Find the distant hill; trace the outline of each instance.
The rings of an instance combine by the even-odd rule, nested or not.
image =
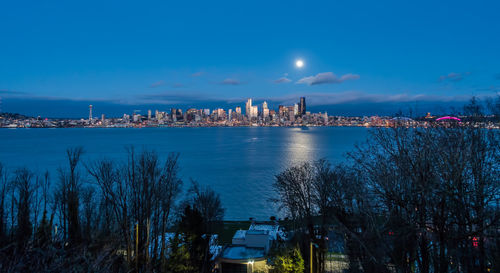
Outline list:
[[[23,114],[14,113],[2,112],[4,113],[0,113],[0,117],[2,118],[9,119],[26,119],[31,118],[33,117],[22,115]]]

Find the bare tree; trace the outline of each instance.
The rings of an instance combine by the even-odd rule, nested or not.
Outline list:
[[[16,190],[16,198],[17,216],[17,242],[21,248],[25,247],[25,246],[30,239],[32,234],[32,223],[30,217],[30,211],[33,200],[34,193],[36,190],[35,185],[32,180],[34,175],[29,170],[25,168],[17,169],[15,173],[14,183]]]
[[[124,243],[127,249],[127,253],[132,253],[132,249],[136,249],[133,261],[131,255],[127,255],[129,264],[135,263],[136,270],[149,270],[155,266],[164,266],[166,254],[165,234],[169,224],[170,215],[182,188],[182,182],[178,176],[178,154],[170,154],[163,164],[157,154],[151,151],[146,151],[136,154],[134,147],[129,147],[127,161],[121,165],[114,164],[112,160],[99,160],[87,165],[87,170],[97,185],[104,199],[104,203],[110,206],[121,232]]]
[[[8,188],[9,176],[7,171],[3,164],[0,161],[0,246],[1,244],[2,246],[5,241],[7,236],[6,231],[7,233],[6,213],[5,209],[7,198]]]

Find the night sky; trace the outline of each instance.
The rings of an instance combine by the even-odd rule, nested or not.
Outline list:
[[[156,1],[1,1],[0,6],[0,87],[1,111],[56,117],[84,117],[88,115],[88,104],[94,104],[96,115],[118,116],[125,112],[152,109],[168,110],[171,106],[207,108],[243,106],[248,96],[259,102],[267,100],[271,106],[296,103],[300,96],[305,96],[311,110],[347,115],[388,114],[411,108],[421,112],[441,111],[464,104],[472,95],[484,98],[495,96],[500,93],[500,1]],[[301,69],[295,65],[298,59],[305,63]]]

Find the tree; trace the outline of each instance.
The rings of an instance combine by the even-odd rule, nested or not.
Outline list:
[[[83,153],[83,147],[74,147],[76,148],[71,148],[66,151],[68,159],[69,167],[69,174],[67,187],[67,200],[68,230],[69,240],[70,244],[75,245],[79,244],[81,241],[81,231],[79,215],[80,203],[80,191],[81,183],[79,173],[77,170],[77,167],[80,161],[80,158]]]
[[[326,226],[328,223],[329,199],[328,195],[332,185],[331,181],[332,175],[329,164],[323,160],[311,163],[306,162],[290,168],[277,175],[273,187],[277,190],[279,198],[273,200],[280,204],[280,209],[284,209],[291,218],[293,222],[293,227],[296,238],[300,243],[300,247],[303,253],[309,253],[310,249],[309,244],[314,243],[320,246],[320,251],[313,252],[313,265],[307,260],[307,268],[313,266],[317,272],[324,270],[324,253],[326,250],[324,239],[326,235]],[[321,219],[320,227],[318,230],[314,219],[319,215]]]
[[[30,217],[32,201],[35,190],[36,190],[32,180],[34,174],[24,167],[20,169],[16,170],[15,174],[14,183],[17,192],[16,196],[17,214],[17,235],[16,237],[18,245],[22,248],[26,246],[31,237],[32,233],[32,223]]]
[[[224,215],[224,211],[219,195],[209,187],[202,187],[196,181],[192,180],[191,185],[188,191],[187,196],[180,206],[183,210],[180,216],[180,220],[178,224],[179,232],[183,237],[185,242],[188,246],[193,266],[196,268],[196,272],[209,272],[213,266],[212,257],[210,251],[210,244],[211,238],[217,226],[219,227]]]
[[[3,164],[0,161],[0,245],[3,245],[7,238],[6,208],[5,209],[7,198],[8,189],[9,183],[9,176]]]
[[[290,248],[280,249],[278,253],[273,257],[271,258],[271,262],[273,266],[272,272],[277,273],[300,273],[304,272],[304,261],[298,247],[293,247],[295,248]]]
[[[190,253],[186,244],[182,242],[179,234],[176,234],[172,241],[170,245],[169,258],[166,262],[165,267],[165,271],[168,272],[189,273],[193,272],[193,273],[197,272],[191,262],[191,258]]]
[[[126,248],[128,253],[132,253],[133,243],[137,248],[133,262],[131,255],[127,255],[128,262],[135,265],[137,270],[148,270],[152,268],[165,268],[166,254],[165,233],[170,224],[171,212],[175,206],[182,187],[182,181],[178,176],[178,154],[170,153],[164,163],[154,151],[143,151],[137,154],[132,146],[127,151],[127,161],[122,164],[116,164],[113,160],[103,159],[88,164],[86,168],[103,197],[104,212],[110,211],[121,234],[122,241]],[[133,227],[138,227],[138,236],[132,232]]]
[[[393,263],[402,272],[409,272],[414,264],[422,272],[446,272],[463,268],[467,271],[476,271],[485,272],[488,257],[486,241],[491,241],[492,230],[498,228],[498,217],[495,207],[499,199],[499,167],[498,133],[474,127],[456,124],[447,128],[407,128],[381,129],[373,132],[369,142],[351,155],[355,162],[355,167],[366,184],[366,190],[371,194],[371,207],[365,215],[371,215],[374,231],[379,230],[379,234],[390,234],[371,238],[388,244],[381,250],[369,244],[370,240],[364,240],[364,244],[378,263],[382,265]],[[477,103],[473,102],[467,109],[480,115]],[[365,228],[363,234],[368,235],[370,230]]]
[[[181,244],[186,248],[189,253],[189,262],[185,265],[194,269],[192,272],[205,272],[206,268],[205,263],[207,259],[207,250],[209,247],[209,241],[205,235],[204,230],[205,223],[200,211],[190,205],[186,205],[180,217],[180,220],[178,224],[178,232],[182,239]]]

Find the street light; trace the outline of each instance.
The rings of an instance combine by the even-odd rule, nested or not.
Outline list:
[[[248,264],[251,265],[251,272],[253,272],[253,268],[254,260],[252,260],[248,261]]]

